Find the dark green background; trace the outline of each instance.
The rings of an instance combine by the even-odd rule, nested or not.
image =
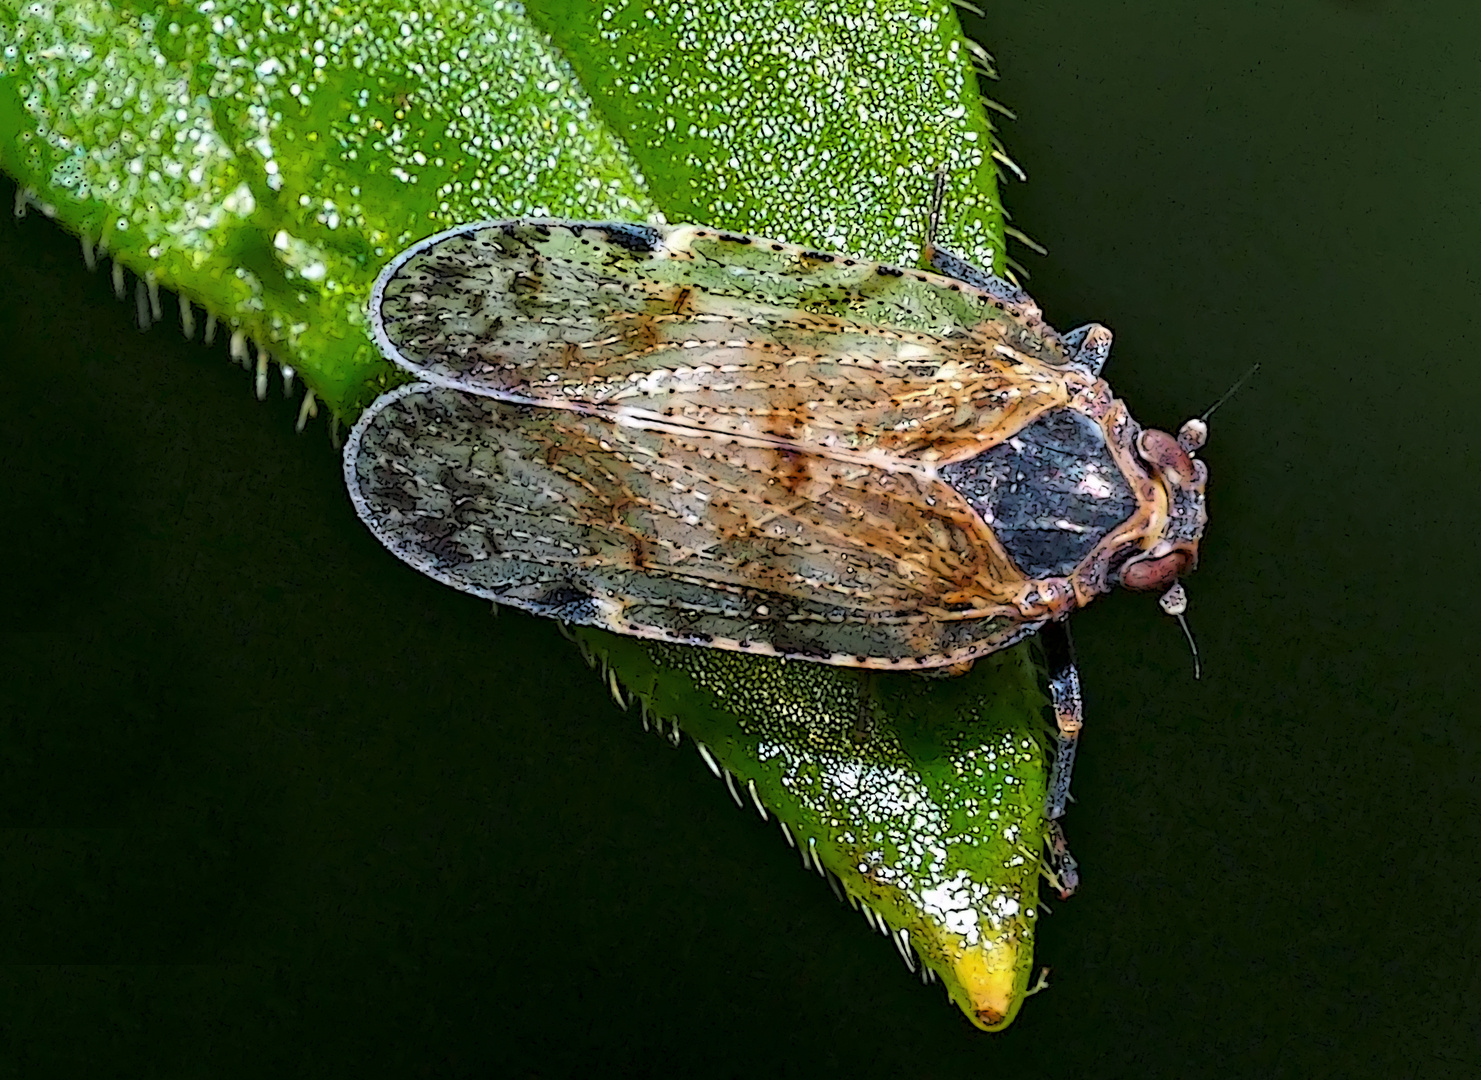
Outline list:
[[[1004,139],[1031,179],[1005,192],[1017,225],[1050,247],[1028,285],[1055,326],[1102,320],[1118,335],[1108,374],[1143,423],[1175,429],[1258,359],[1263,371],[1212,422],[1210,528],[1190,594],[1206,677],[1195,684],[1180,633],[1147,596],[1116,595],[1076,619],[1089,720],[1068,828],[1086,883],[1042,925],[1038,956],[1055,977],[1004,1035],[976,1034],[751,816],[739,813],[690,748],[672,752],[616,709],[551,623],[502,614],[401,569],[354,520],[320,421],[294,438],[292,404],[251,400],[249,376],[166,325],[141,336],[104,275],[84,272],[75,241],[35,215],[0,233],[0,324],[7,609],[0,689],[0,943],[6,961],[80,966],[4,969],[0,1076],[48,1076],[59,1062],[90,1075],[602,1075],[633,1068],[659,1075],[1446,1077],[1475,1074],[1481,1001],[1475,654],[1481,214],[1481,6],[1449,3],[1027,0],[993,5],[982,31],[1004,73],[990,91],[1020,113]]]

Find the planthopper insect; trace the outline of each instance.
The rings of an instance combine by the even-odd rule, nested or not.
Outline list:
[[[1025,292],[927,243],[933,274],[702,226],[522,219],[467,224],[425,239],[394,258],[376,280],[369,313],[384,355],[422,380],[383,394],[356,424],[344,452],[345,475],[356,510],[382,543],[411,566],[457,589],[555,619],[660,640],[865,668],[916,671],[960,667],[1049,626],[1114,586],[1163,591],[1163,608],[1180,615],[1185,602],[1178,578],[1195,565],[1205,518],[1202,420],[1189,421],[1176,436],[1139,427],[1099,375],[1113,338],[1098,324],[1058,334]],[[1060,732],[1047,815],[1063,814],[1081,710],[1069,639],[1050,640],[1051,689]],[[1061,879],[1073,886],[1073,862],[1062,852]]]

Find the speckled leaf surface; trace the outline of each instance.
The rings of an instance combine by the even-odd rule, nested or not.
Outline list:
[[[464,220],[525,214],[639,220],[653,212],[901,262],[916,258],[932,172],[950,166],[949,242],[979,263],[1003,264],[991,142],[966,44],[944,2],[726,3],[713,5],[428,3],[418,5],[212,2],[0,2],[0,6],[0,163],[45,210],[82,237],[85,257],[110,254],[121,287],[129,270],[142,315],[160,317],[163,287],[230,329],[262,392],[270,361],[289,366],[341,422],[401,377],[378,355],[367,334],[363,303],[378,267],[413,239]],[[581,645],[670,734],[675,724],[701,742],[745,803],[755,798],[908,955],[925,961],[976,1024],[1002,1027],[1017,1012],[1030,970],[1044,778],[1042,696],[1026,649],[1004,653],[958,681],[881,676],[724,653],[663,648],[592,633]]]
[[[993,138],[981,106],[968,48],[946,3],[861,2],[769,4],[746,0],[671,6],[665,11],[639,0],[594,5],[583,0],[549,0],[531,7],[531,16],[563,51],[599,113],[648,180],[650,192],[669,220],[708,223],[890,261],[913,263],[918,253],[932,172],[943,162],[952,166],[951,244],[983,265],[1002,267],[1003,225],[990,149]]]
[[[974,1023],[989,1029],[1007,1026],[1023,1000],[1031,967],[1046,774],[1037,713],[1043,702],[1028,648],[1015,648],[978,662],[967,676],[938,680],[785,661],[756,665],[740,654],[644,643],[634,639],[581,635],[641,701],[645,720],[664,735],[663,716],[676,717],[741,808],[770,813],[806,868],[831,877],[876,930],[891,937],[913,971],[919,962],[942,980],[950,996]]]

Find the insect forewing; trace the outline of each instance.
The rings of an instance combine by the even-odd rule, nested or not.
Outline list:
[[[357,424],[346,452],[346,475],[357,509],[385,545],[417,569],[465,591],[561,620],[654,638],[866,666],[914,668],[957,662],[994,650],[1038,628],[1013,605],[1024,584],[991,535],[947,487],[921,483],[916,476],[812,457],[805,473],[778,476],[777,448],[752,439],[654,431],[571,410],[533,407],[427,384],[415,384],[383,396]]]
[[[606,413],[626,423],[688,427],[761,439],[815,453],[893,466],[965,459],[998,442],[1066,399],[1064,345],[1029,300],[1019,303],[934,275],[705,228],[518,220],[465,226],[421,242],[394,260],[378,280],[371,307],[377,335],[389,357],[429,381],[511,401]]]

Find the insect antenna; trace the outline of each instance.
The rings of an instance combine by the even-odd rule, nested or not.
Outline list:
[[[1201,664],[1197,647],[1185,616],[1188,601],[1186,591],[1181,583],[1174,583],[1159,599],[1159,605],[1163,611],[1177,619],[1185,634],[1193,656],[1195,680],[1201,679]]]
[[[1187,452],[1191,454],[1206,443],[1208,431],[1207,419],[1258,371],[1261,365],[1257,362],[1250,367],[1226,392],[1198,417],[1185,422],[1178,434],[1178,443]]]
[[[1257,362],[1250,367],[1237,381],[1198,418],[1204,422],[1238,390],[1259,370],[1261,364]]]

